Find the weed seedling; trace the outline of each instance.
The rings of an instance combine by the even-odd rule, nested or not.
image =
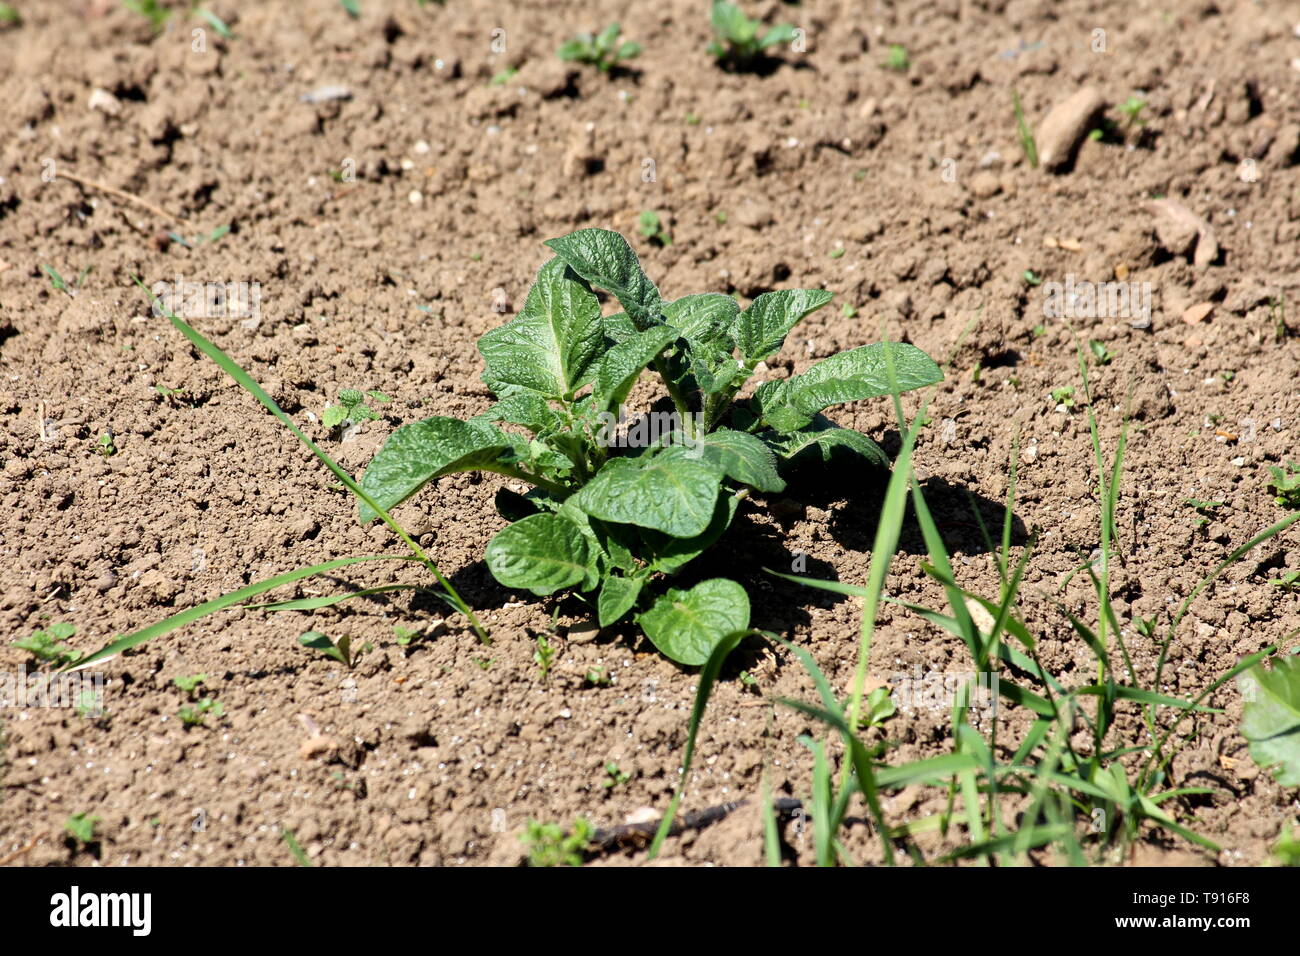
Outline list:
[[[205,697],[190,704],[184,705],[178,711],[177,715],[185,726],[203,726],[208,716],[216,718],[222,716],[224,709],[222,704],[209,697]]]
[[[1146,101],[1136,96],[1130,96],[1115,108],[1123,115],[1125,124],[1129,128],[1141,127],[1146,125],[1146,121],[1141,118],[1141,114],[1147,105]]]
[[[843,257],[847,251],[845,247],[840,246],[835,248],[828,254],[830,259],[838,259]]]
[[[640,213],[638,221],[638,232],[648,240],[661,246],[671,245],[672,240],[659,215],[655,211],[647,210]]]
[[[1074,394],[1074,388],[1071,386],[1063,386],[1055,389],[1051,391],[1050,396],[1052,402],[1059,406],[1064,406],[1066,409],[1075,407]]]
[[[1275,341],[1280,342],[1285,340],[1291,333],[1286,320],[1286,306],[1285,293],[1280,293],[1278,297],[1269,300],[1270,314],[1273,320]]]
[[[84,813],[71,814],[66,820],[64,824],[65,833],[74,841],[84,846],[88,846],[96,842],[96,827],[103,819],[97,815]]]
[[[7,3],[0,2],[0,27],[18,26],[22,23],[21,15],[14,7]]]
[[[418,628],[408,628],[402,625],[394,624],[393,630],[398,646],[408,646],[415,640],[422,636],[423,632]]]
[[[557,54],[561,60],[584,63],[595,66],[603,72],[609,72],[620,62],[634,58],[642,52],[640,44],[633,42],[618,42],[621,31],[620,23],[614,22],[597,35],[582,33],[562,45]]]
[[[167,236],[174,242],[186,248],[194,248],[205,243],[215,243],[229,233],[231,229],[231,225],[222,225],[206,235],[198,235],[189,240],[175,232],[168,232]]]
[[[1289,509],[1300,509],[1300,466],[1292,461],[1286,461],[1282,467],[1270,466],[1269,471],[1271,478],[1267,485],[1274,490],[1276,503]]]
[[[381,416],[366,402],[385,403],[392,401],[388,396],[377,390],[362,391],[351,389],[344,389],[338,393],[338,404],[326,407],[322,414],[322,424],[329,428],[335,428],[346,422],[359,423],[378,420]]]
[[[1096,362],[1100,365],[1107,365],[1113,360],[1114,356],[1109,350],[1103,342],[1093,339],[1088,342],[1089,349]]]
[[[492,77],[490,81],[492,85],[503,86],[510,82],[520,71],[514,67],[509,67],[504,70],[499,72]]]
[[[12,647],[29,652],[38,661],[43,664],[52,663],[58,668],[75,663],[80,659],[82,653],[62,642],[76,634],[74,625],[64,622],[55,622],[44,630],[36,630],[30,637],[22,638],[11,643]]]
[[[792,24],[782,24],[771,28],[760,35],[761,23],[748,17],[735,5],[725,0],[714,0],[711,12],[711,20],[715,38],[708,47],[708,51],[720,65],[742,70],[754,67],[771,47],[792,41],[797,34]]]
[[[684,118],[685,124],[692,126],[698,126],[701,122],[701,117],[692,112],[688,112]]]
[[[896,713],[896,706],[892,698],[890,688],[886,687],[879,687],[869,693],[864,704],[865,709],[859,721],[859,726],[863,728],[883,726],[884,722]]]
[[[594,667],[587,670],[584,678],[584,682],[589,685],[595,687],[606,687],[611,685],[613,681],[606,667]]]
[[[471,658],[475,664],[481,669],[479,670],[488,671],[495,658]]]
[[[574,821],[571,831],[566,831],[560,824],[544,824],[532,819],[527,822],[525,831],[520,838],[527,845],[529,866],[538,867],[569,866],[577,867],[582,865],[585,852],[595,831],[587,820],[580,818]]]
[[[1036,287],[1042,284],[1042,278],[1037,275],[1031,270],[1027,269],[1022,274],[1022,278],[1025,283],[1032,287]]]
[[[605,778],[601,785],[606,789],[611,790],[616,787],[627,783],[630,779],[630,775],[620,769],[616,762],[611,761],[604,764]]]
[[[841,315],[846,318],[852,318],[856,317],[858,313],[858,309],[848,302],[842,304],[841,309]]]
[[[890,44],[884,65],[886,69],[902,73],[907,72],[910,67],[910,60],[905,46],[898,44]]]
[[[1023,153],[1033,169],[1038,167],[1038,154],[1034,134],[1026,119],[1017,90],[1013,90],[1012,94],[1014,115],[1016,123],[1018,139]]]
[[[1215,511],[1224,506],[1224,502],[1204,500],[1190,498],[1183,501],[1184,505],[1194,508],[1198,515],[1198,519],[1195,525],[1196,529],[1207,525],[1211,519],[1215,517]]]
[[[533,660],[538,666],[539,676],[543,683],[548,682],[551,668],[556,654],[556,649],[550,644],[545,635],[539,634],[536,638],[536,649],[533,656]]]
[[[322,633],[315,631],[308,631],[300,635],[298,639],[299,643],[304,646],[341,663],[350,669],[353,665],[354,660],[351,650],[351,636],[343,636],[336,642]]]
[[[193,674],[195,675],[177,677],[173,679],[173,684],[184,692],[192,699],[194,698],[198,687],[207,680],[207,674]]]
[[[157,0],[123,0],[123,6],[129,11],[137,14],[147,19],[155,33],[162,32],[171,14],[170,10],[165,7]]]
[[[1267,580],[1269,584],[1288,592],[1296,590],[1300,590],[1300,570],[1289,570],[1282,573],[1280,577]]]

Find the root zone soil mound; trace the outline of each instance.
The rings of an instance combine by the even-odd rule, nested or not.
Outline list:
[[[1076,569],[1099,541],[1092,450],[1082,407],[1051,395],[1079,384],[1075,339],[1097,339],[1112,358],[1091,371],[1103,442],[1112,449],[1127,411],[1132,418],[1113,590],[1139,674],[1152,678],[1157,651],[1130,624],[1167,613],[1233,548],[1281,517],[1266,487],[1267,466],[1295,456],[1300,358],[1294,289],[1300,221],[1294,25],[1282,3],[917,2],[892,10],[824,0],[754,4],[749,13],[801,26],[805,44],[752,75],[720,71],[705,53],[710,27],[700,4],[362,2],[360,19],[333,5],[211,3],[235,37],[176,10],[161,33],[116,4],[18,3],[24,22],[0,29],[0,522],[0,671],[25,664],[7,641],[65,620],[82,651],[256,579],[335,557],[399,550],[390,532],[358,527],[350,500],[282,428],[160,319],[129,280],[257,283],[259,315],[197,322],[354,474],[397,425],[433,414],[473,416],[489,404],[474,340],[516,311],[552,237],[591,225],[623,231],[666,296],[825,286],[837,299],[802,325],[763,374],[773,380],[886,333],[950,362],[915,460],[964,585],[995,598],[997,575],[969,507],[999,526],[1013,440],[1020,444],[1017,544],[1038,533],[1022,604],[1050,671],[1082,683],[1094,663],[1058,608],[1086,609],[1091,589]],[[397,510],[494,633],[487,647],[437,603],[398,594],[313,612],[225,611],[108,663],[101,718],[62,709],[3,709],[0,856],[26,864],[292,864],[282,828],[320,865],[519,863],[527,819],[609,826],[663,811],[675,784],[697,675],[671,665],[629,628],[595,633],[582,606],[504,591],[482,565],[484,544],[504,524],[491,505],[500,478],[461,474]],[[756,623],[809,649],[837,689],[849,686],[861,607],[765,576],[763,566],[862,583],[886,475],[857,468],[811,475],[741,518],[690,576],[730,575],[750,590]],[[758,797],[765,765],[779,796],[808,797],[812,762],[796,737],[819,729],[770,699],[813,695],[793,657],[753,642],[737,652],[711,702],[683,809]],[[1225,686],[1172,767],[1173,785],[1215,789],[1167,806],[1223,852],[1146,832],[1126,860],[1158,864],[1258,865],[1296,810],[1295,795],[1253,764],[1240,733],[1241,697]],[[1300,562],[1293,532],[1239,562],[1197,600],[1176,634],[1162,692],[1192,697],[1246,654],[1295,637],[1300,597],[1267,581]],[[1017,90],[1031,126],[1085,87],[1099,91],[1113,123],[1054,174],[1031,167],[1021,152],[1010,100]],[[885,607],[872,650],[872,680],[965,668],[961,644],[902,609]],[[661,864],[760,864],[761,822],[753,801],[718,824],[668,842]],[[1048,284],[1068,280],[1149,289],[1150,315],[1048,317]],[[555,59],[562,41],[617,19],[645,52],[612,77]],[[950,751],[947,709],[901,712],[885,726],[892,763]],[[909,521],[887,587],[894,597],[940,607],[943,594],[922,575],[923,542]],[[342,388],[382,390],[381,418],[339,438],[318,420]],[[352,669],[306,651],[295,639],[309,628],[371,646]],[[916,786],[887,796],[885,814],[896,823],[942,811],[946,793]],[[898,449],[887,401],[839,408],[834,417]],[[223,713],[187,727],[176,677],[197,674]],[[101,818],[91,850],[65,844],[63,821],[80,812]],[[1190,209],[1214,235],[1210,241],[1147,206],[1163,197]],[[673,240],[663,247],[635,236],[639,212],[656,210]],[[345,574],[357,586],[419,580],[381,565]],[[864,825],[844,837],[856,860],[878,861],[879,845]],[[559,650],[546,681],[532,658],[541,634]],[[809,836],[785,827],[789,858],[812,862]],[[342,582],[310,579],[275,597],[333,593]],[[956,848],[956,831],[918,838],[927,856]],[[1131,125],[1113,107],[1133,95],[1147,104]],[[908,49],[906,71],[885,68],[889,43]],[[1124,744],[1146,742],[1135,719]],[[424,635],[400,644],[395,625]],[[631,849],[606,862],[645,861]],[[1186,500],[1219,502],[1201,515]]]

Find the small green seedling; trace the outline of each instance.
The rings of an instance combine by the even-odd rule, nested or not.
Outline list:
[[[711,13],[711,20],[715,38],[708,47],[708,51],[720,65],[741,69],[751,68],[763,58],[766,51],[777,45],[789,42],[796,37],[796,28],[790,24],[782,24],[771,28],[759,36],[761,22],[749,18],[735,5],[725,0],[714,0]]]
[[[1025,283],[1032,287],[1036,287],[1042,284],[1042,278],[1040,277],[1031,270],[1027,269],[1022,274],[1022,278]]]
[[[841,315],[846,318],[852,318],[856,317],[858,313],[858,308],[847,302],[841,305]]]
[[[693,112],[688,112],[684,118],[685,124],[692,126],[698,126],[701,122],[701,117]]]
[[[313,869],[314,865],[310,860],[299,844],[292,830],[282,828],[281,835],[283,841],[296,862],[302,867]]]
[[[611,790],[616,787],[627,783],[630,779],[630,775],[620,769],[616,762],[611,761],[604,764],[605,778],[602,783],[603,788]]]
[[[519,72],[518,68],[513,67],[509,67],[494,75],[491,79],[491,85],[503,86],[510,82]]]
[[[1284,827],[1272,849],[1278,865],[1289,867],[1300,867],[1300,825],[1293,823],[1288,823]]]
[[[155,33],[162,32],[171,14],[170,10],[165,7],[157,0],[123,0],[123,6],[129,11],[144,17],[148,20]]]
[[[408,646],[414,641],[423,636],[423,630],[420,628],[408,628],[402,625],[394,624],[393,630],[398,646]]]
[[[351,389],[344,389],[339,392],[338,404],[326,407],[322,414],[322,424],[329,428],[335,428],[347,421],[354,423],[378,420],[381,416],[369,406],[366,402],[385,403],[391,401],[388,396],[377,390],[362,391]]]
[[[886,69],[898,72],[907,72],[910,67],[910,59],[905,46],[898,44],[890,44],[884,65]]]
[[[1051,391],[1050,396],[1051,400],[1058,406],[1064,406],[1066,409],[1075,407],[1074,394],[1074,388],[1071,386],[1064,386]]]
[[[359,19],[361,15],[359,0],[340,0],[340,4],[343,10],[353,19]]]
[[[118,450],[115,444],[113,435],[111,431],[107,431],[102,433],[96,444],[96,449],[100,455],[106,459],[111,457],[117,454]]]
[[[167,236],[174,242],[186,248],[194,248],[205,243],[215,243],[231,231],[231,225],[222,225],[206,235],[198,235],[189,240],[175,232],[168,232]]]
[[[1184,500],[1183,504],[1195,509],[1199,517],[1196,523],[1195,527],[1199,528],[1205,526],[1215,516],[1214,512],[1224,506],[1224,502],[1204,500],[1190,498]]]
[[[544,824],[532,819],[527,822],[526,829],[520,838],[528,847],[528,864],[533,867],[582,866],[586,849],[595,831],[587,820],[578,818],[567,833],[560,824]]]
[[[758,681],[756,677],[747,670],[743,670],[739,673],[738,678],[745,687],[753,689],[757,688]]]
[[[1274,490],[1276,503],[1289,509],[1300,509],[1300,466],[1292,461],[1286,461],[1282,467],[1270,466],[1269,471],[1272,479],[1266,485]]]
[[[349,668],[353,667],[354,659],[351,650],[351,636],[343,636],[336,642],[322,633],[315,631],[308,631],[300,635],[298,639],[300,644],[340,663]]]
[[[640,213],[638,221],[638,230],[646,239],[661,246],[671,245],[672,240],[659,215],[655,211],[647,210]]]
[[[207,679],[207,674],[193,674],[195,675],[177,677],[173,679],[173,684],[193,698],[199,685],[204,683]]]
[[[81,658],[81,652],[62,642],[74,635],[76,630],[74,625],[64,622],[52,623],[46,630],[37,630],[31,636],[12,642],[11,646],[31,653],[35,659],[42,663],[52,663],[60,667],[74,663]]]
[[[1125,123],[1129,128],[1145,126],[1146,122],[1142,119],[1140,115],[1147,105],[1146,101],[1136,96],[1130,96],[1115,108],[1124,116]]]
[[[94,690],[83,690],[80,694],[74,709],[80,718],[88,720],[100,720],[108,714],[103,705],[102,695]]]
[[[1092,339],[1088,341],[1089,350],[1099,365],[1107,365],[1113,360],[1114,356],[1112,352],[1099,340]]]
[[[1153,617],[1151,618],[1139,618],[1135,624],[1138,634],[1148,639],[1155,639],[1157,624],[1157,618]]]
[[[1269,579],[1268,583],[1281,589],[1288,592],[1300,589],[1300,570],[1288,570],[1278,578]]]
[[[838,259],[843,257],[847,251],[845,247],[839,246],[831,250],[828,256],[832,259]]]
[[[605,72],[609,72],[620,62],[634,58],[642,52],[641,44],[633,42],[618,43],[621,30],[620,24],[615,21],[597,35],[582,33],[562,45],[557,54],[561,60],[590,64]]]
[[[896,713],[896,705],[892,699],[890,687],[879,687],[870,692],[865,703],[865,711],[860,718],[860,727],[882,727],[885,721]]]
[[[178,711],[177,715],[185,726],[203,726],[208,716],[215,718],[222,716],[224,712],[223,704],[209,697],[205,697],[189,705],[182,706]]]
[[[557,650],[550,644],[545,635],[539,634],[536,639],[536,649],[532,660],[537,664],[540,678],[544,683],[548,681],[550,672]]]
[[[1012,90],[1013,110],[1016,123],[1018,139],[1023,153],[1032,167],[1037,169],[1039,161],[1035,138],[1032,129],[1028,123],[1023,110],[1018,91]]]
[[[584,682],[589,685],[599,687],[604,687],[609,686],[614,682],[605,667],[593,667],[588,669],[584,677]]]
[[[102,820],[100,816],[83,813],[77,813],[68,817],[64,824],[64,830],[70,838],[83,846],[88,846],[96,842],[96,827]]]
[[[0,27],[15,26],[20,25],[22,21],[21,16],[14,7],[7,3],[0,2]]]
[[[475,657],[470,659],[483,671],[488,671],[496,658],[479,658]]]
[[[40,268],[46,273],[51,285],[56,291],[60,291],[71,297],[75,297],[76,291],[81,289],[92,267],[88,266],[83,268],[79,273],[75,281],[70,285],[57,270],[47,264],[41,264]]]
[[[1274,333],[1275,341],[1281,342],[1288,338],[1291,334],[1286,318],[1286,306],[1285,293],[1281,293],[1278,297],[1270,299],[1268,304],[1274,327]]]

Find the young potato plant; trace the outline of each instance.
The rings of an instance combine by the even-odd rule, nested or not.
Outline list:
[[[725,0],[714,0],[711,10],[711,22],[716,39],[709,44],[708,51],[721,65],[744,69],[749,68],[764,57],[767,50],[779,44],[790,42],[797,34],[792,24],[780,24],[769,29],[760,35],[762,23],[747,16],[735,5]]]
[[[564,43],[559,49],[557,55],[561,60],[584,63],[595,66],[603,72],[611,72],[621,61],[634,58],[642,52],[641,44],[629,41],[618,43],[621,32],[620,24],[615,21],[597,35],[583,33]]]
[[[728,530],[742,497],[784,490],[783,469],[806,457],[828,461],[837,450],[873,465],[888,466],[886,454],[867,436],[836,425],[821,413],[832,405],[891,394],[890,364],[901,392],[933,384],[943,377],[936,363],[913,345],[875,343],[835,355],[786,380],[763,382],[746,403],[735,398],[761,362],[775,355],[794,326],[833,297],[826,290],[790,289],[761,294],[745,310],[730,296],[709,292],[666,300],[649,278],[623,235],[604,229],[585,229],[546,243],[557,255],[542,266],[518,316],[483,336],[477,345],[487,367],[482,377],[498,401],[470,421],[438,416],[399,427],[376,454],[360,481],[362,523],[378,517],[368,500],[388,512],[439,477],[465,471],[492,471],[534,486],[525,495],[503,488],[496,495],[496,508],[510,523],[486,545],[486,565],[503,586],[545,596],[572,589],[589,595],[603,628],[633,616],[650,641],[669,658],[686,665],[702,665],[721,638],[749,627],[749,600],[740,583],[717,577],[655,596],[652,582],[677,574]],[[629,419],[623,404],[647,369],[657,377],[673,408]],[[604,317],[595,287],[613,294],[625,311]]]

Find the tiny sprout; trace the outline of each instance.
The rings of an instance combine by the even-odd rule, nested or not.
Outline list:
[[[620,769],[617,763],[611,761],[604,764],[604,769],[606,776],[602,784],[605,789],[612,789],[617,786],[625,784],[630,780],[630,775]]]
[[[351,638],[347,636],[342,637],[336,642],[322,633],[315,631],[308,631],[300,635],[298,639],[300,644],[351,668],[354,662],[354,658],[351,652]]]
[[[585,63],[595,66],[603,72],[609,72],[622,61],[634,58],[642,52],[641,44],[633,42],[617,43],[621,32],[620,23],[614,22],[597,35],[582,33],[562,45],[557,54],[561,60]]]
[[[64,827],[65,832],[75,841],[85,845],[90,845],[96,841],[95,831],[98,823],[102,822],[102,818],[97,815],[92,815],[85,813],[78,813],[69,816],[65,822]]]
[[[106,459],[116,454],[118,450],[114,442],[114,438],[111,431],[105,431],[100,437],[96,445],[96,450]]]
[[[1064,386],[1051,391],[1050,396],[1051,400],[1057,404],[1066,408],[1072,408],[1076,405],[1073,398],[1074,392],[1074,388],[1070,386]]]
[[[329,428],[337,427],[346,421],[357,423],[378,420],[380,415],[371,408],[367,401],[379,404],[391,401],[388,395],[376,390],[361,391],[353,389],[343,389],[338,394],[338,404],[326,408],[322,414],[322,424]]]
[[[647,210],[640,213],[638,221],[638,231],[648,240],[661,246],[671,245],[672,240],[667,230],[656,211]]]
[[[898,72],[906,72],[910,66],[910,60],[906,48],[900,44],[891,44],[888,49],[887,55],[885,63],[885,68]]]

